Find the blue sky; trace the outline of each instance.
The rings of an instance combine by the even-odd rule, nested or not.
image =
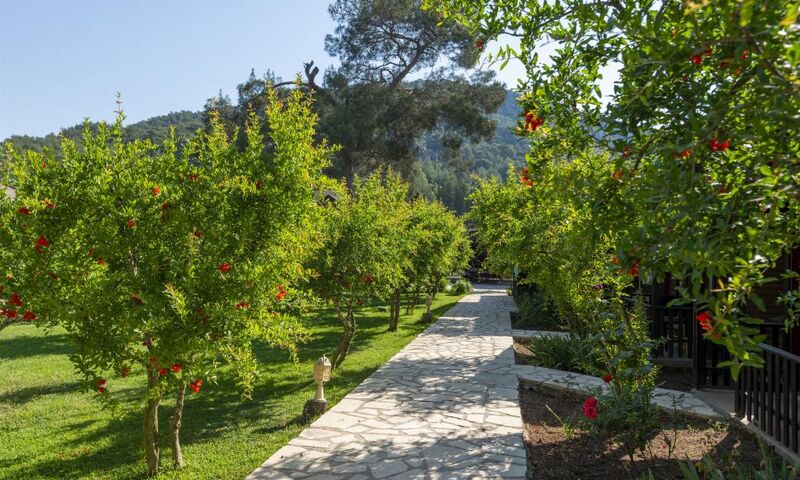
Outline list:
[[[121,92],[128,123],[177,110],[200,110],[206,100],[221,89],[235,99],[235,85],[245,80],[252,67],[260,74],[269,68],[284,78],[291,78],[302,70],[302,62],[313,59],[322,69],[336,62],[323,51],[324,37],[335,28],[327,12],[328,0],[171,0],[167,1],[153,0],[35,0],[13,1],[0,0],[0,139],[16,134],[41,135],[80,123],[84,117],[96,120],[113,118],[116,92]],[[513,86],[522,69],[510,64],[499,78]]]

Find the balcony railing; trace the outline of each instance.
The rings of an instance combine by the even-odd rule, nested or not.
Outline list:
[[[735,389],[735,409],[738,416],[745,418],[759,428],[768,436],[798,454],[798,431],[800,427],[798,420],[798,373],[800,366],[800,357],[788,352],[766,344],[762,344],[764,363],[763,368],[743,367]]]

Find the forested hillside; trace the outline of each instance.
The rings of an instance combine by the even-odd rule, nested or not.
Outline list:
[[[437,198],[459,214],[466,210],[465,192],[471,191],[475,187],[471,175],[487,176],[494,175],[505,176],[508,164],[522,165],[527,148],[525,139],[516,136],[513,132],[519,117],[519,108],[516,103],[516,94],[508,90],[505,101],[498,111],[490,116],[497,126],[493,140],[474,143],[463,143],[455,159],[447,155],[435,135],[427,135],[422,139],[419,151],[419,170],[413,179],[414,189],[419,193],[429,198]],[[125,126],[124,137],[129,140],[136,139],[149,139],[158,144],[169,135],[170,127],[174,127],[178,138],[189,138],[196,130],[205,128],[205,112],[180,111],[154,117]],[[14,135],[4,140],[10,142],[19,148],[41,151],[46,147],[55,148],[58,143],[58,134],[52,133],[42,137],[23,135]],[[80,124],[64,129],[60,133],[69,138],[79,140],[84,126]]]

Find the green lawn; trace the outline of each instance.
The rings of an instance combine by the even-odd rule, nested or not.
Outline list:
[[[94,394],[82,390],[68,358],[71,349],[68,337],[60,328],[47,332],[29,325],[13,325],[0,332],[0,478],[106,479],[136,479],[144,477],[145,469],[140,442],[142,420],[140,405],[133,402],[142,394],[145,377],[141,367],[125,379],[109,379],[112,394],[121,399],[126,408],[116,414],[102,409]],[[252,401],[241,401],[235,383],[227,378],[205,383],[199,395],[189,393],[185,408],[182,438],[187,467],[179,471],[172,470],[167,443],[167,418],[172,412],[173,398],[166,398],[161,410],[162,456],[163,472],[159,479],[242,479],[303,429],[298,422],[305,401],[313,396],[312,364],[320,355],[333,353],[342,329],[331,311],[323,311],[307,319],[315,338],[300,349],[300,364],[294,365],[285,353],[262,345],[256,348],[263,374],[256,386]],[[399,330],[394,333],[387,332],[388,314],[371,308],[361,311],[358,319],[359,329],[350,354],[326,387],[326,396],[333,405],[429,325],[418,321],[424,309],[422,305],[412,314],[401,318]],[[461,298],[440,294],[434,303],[435,314],[441,315]]]

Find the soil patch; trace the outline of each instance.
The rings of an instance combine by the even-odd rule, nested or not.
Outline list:
[[[634,456],[633,462],[626,454],[623,447],[608,439],[579,430],[572,431],[570,435],[554,413],[567,424],[577,423],[583,399],[565,392],[556,393],[545,390],[533,390],[521,385],[520,402],[528,461],[528,479],[544,480],[555,479],[637,479],[650,470],[656,479],[682,479],[678,465],[687,458],[697,462],[705,453],[718,460],[731,459],[739,465],[758,465],[760,461],[758,443],[751,434],[724,421],[702,420],[687,416],[664,413],[661,419],[662,430],[656,433],[650,442],[647,456]],[[669,439],[675,445],[671,452],[665,438]]]

